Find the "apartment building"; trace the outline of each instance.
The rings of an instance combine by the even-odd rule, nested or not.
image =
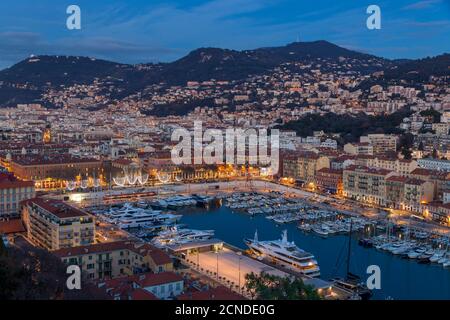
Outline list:
[[[397,137],[395,135],[379,134],[369,134],[366,136],[360,136],[360,143],[367,143],[371,145],[373,149],[373,154],[383,154],[391,152],[396,152]]]
[[[450,203],[444,203],[437,201],[435,201],[425,205],[425,208],[424,213],[425,217],[429,218],[442,224],[450,227]]]
[[[34,198],[35,194],[34,181],[23,181],[16,178],[13,174],[9,173],[0,172],[0,218],[3,216],[14,216],[20,214],[20,202],[27,199]]]
[[[373,147],[370,143],[366,142],[362,142],[358,143],[348,143],[344,145],[344,152],[351,155],[373,155],[374,153]]]
[[[104,173],[101,160],[82,158],[76,158],[66,154],[60,154],[51,156],[35,155],[19,156],[12,159],[10,164],[12,172],[19,178],[25,180],[34,180],[36,188],[41,188],[45,189],[50,188],[65,188],[68,180],[72,181],[79,177],[79,179],[85,179],[91,177],[101,178]]]
[[[407,176],[409,174],[418,167],[417,161],[413,160],[409,160],[403,159],[393,158],[378,156],[362,155],[358,155],[355,160],[355,164],[363,166],[380,168],[388,170],[393,171],[403,176]]]
[[[433,123],[432,125],[432,129],[435,133],[437,135],[448,135],[449,133],[450,128],[450,124],[448,123]]]
[[[444,192],[443,195],[443,203],[445,204],[450,203],[450,191],[446,192]]]
[[[386,206],[391,208],[400,209],[400,204],[404,202],[404,197],[405,183],[408,178],[403,176],[392,175],[386,179]]]
[[[342,181],[343,171],[334,169],[326,168],[322,168],[316,172],[315,178],[315,182],[318,187],[332,192],[334,193],[341,194],[343,190],[343,185]]]
[[[302,152],[291,155],[285,155],[282,161],[283,167],[283,176],[293,178],[305,182],[314,182],[317,171],[323,168],[330,168],[330,161],[328,157],[322,156],[313,152]]]
[[[81,210],[71,206],[61,201],[38,198],[34,198],[22,202],[22,217],[26,230],[26,234],[29,241],[37,246],[53,251],[63,248],[68,248],[92,244],[95,238],[95,218],[91,215]]]
[[[417,168],[408,175],[409,177],[423,180],[428,181],[433,183],[434,187],[434,200],[442,200],[444,192],[448,191],[450,187],[449,180],[450,182],[450,172],[439,171],[420,168]]]
[[[349,198],[359,201],[382,206],[386,206],[386,180],[395,173],[385,169],[375,168],[353,165],[346,168],[343,172],[343,195]]]
[[[450,161],[448,160],[444,160],[429,158],[423,158],[418,160],[418,164],[420,168],[426,169],[439,171],[450,172]]]
[[[405,180],[404,189],[404,201],[400,205],[401,209],[410,211],[415,212],[422,212],[422,206],[432,201],[433,201],[434,192],[434,188],[433,183],[419,179],[410,179]]]
[[[113,278],[147,272],[159,273],[164,272],[173,271],[173,266],[171,258],[163,251],[149,244],[130,240],[131,241],[120,241],[105,243],[101,243],[85,246],[62,249],[52,252],[57,256],[65,263],[69,265],[78,265],[81,269],[83,276],[89,280],[95,280],[107,278]]]

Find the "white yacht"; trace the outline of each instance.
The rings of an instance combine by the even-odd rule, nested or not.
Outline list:
[[[258,258],[268,258],[284,266],[293,270],[312,277],[318,277],[320,274],[320,269],[317,262],[312,254],[305,251],[297,247],[294,242],[288,242],[287,237],[287,231],[283,230],[282,239],[270,241],[258,241],[257,233],[256,231],[254,239],[244,239],[245,243]]]
[[[146,209],[135,207],[127,203],[119,209],[111,208],[109,212],[104,215],[106,220],[111,223],[118,225],[121,229],[143,228],[156,225],[176,223],[183,216],[169,213],[164,213],[158,210]]]
[[[159,233],[151,242],[155,245],[159,247],[163,247],[167,245],[185,243],[196,241],[206,240],[211,239],[214,235],[214,230],[199,230],[183,228],[179,228],[176,226],[172,227]]]

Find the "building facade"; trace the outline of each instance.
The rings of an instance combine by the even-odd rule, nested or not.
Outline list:
[[[36,155],[15,157],[11,161],[11,170],[18,178],[25,180],[34,180],[36,188],[48,189],[63,188],[67,188],[67,181],[84,180],[90,178],[98,178],[102,180],[104,173],[102,161],[94,159],[89,159],[77,158],[67,155],[48,156]]]
[[[283,158],[283,176],[291,178],[305,182],[314,182],[317,171],[323,168],[330,168],[330,161],[328,157],[320,156],[313,152],[303,152],[292,155],[288,155]]]
[[[24,200],[34,198],[35,194],[34,181],[23,181],[18,179],[13,175],[9,173],[0,173],[0,218],[3,216],[14,216],[20,214],[20,202]]]
[[[378,154],[383,154],[392,152],[396,152],[397,137],[395,135],[379,134],[369,134],[366,136],[360,136],[360,142],[364,143],[368,143],[372,146],[373,150],[373,154],[377,155]]]
[[[37,246],[51,251],[63,248],[68,248],[92,244],[95,240],[95,218],[91,215],[81,210],[71,206],[61,201],[38,198],[34,198],[22,202],[22,217],[26,230],[27,239],[32,243]]]
[[[354,165],[345,169],[343,173],[343,195],[354,200],[381,206],[386,206],[386,180],[395,173],[388,170],[377,168],[372,168]]]
[[[173,271],[173,264],[171,258],[163,251],[149,244],[133,241],[115,241],[117,242],[101,243],[85,246],[62,249],[54,252],[63,262],[69,265],[78,265],[81,269],[84,278],[88,280],[95,280],[107,278],[114,278],[146,272],[150,271],[154,273]]]

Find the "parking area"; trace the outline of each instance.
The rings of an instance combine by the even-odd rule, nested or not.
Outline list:
[[[202,273],[205,274],[234,289],[242,288],[245,284],[245,275],[249,273],[253,272],[258,274],[262,272],[279,276],[286,276],[286,273],[253,259],[224,247],[223,249],[216,252],[209,252],[191,253],[187,256],[187,260],[192,267]]]

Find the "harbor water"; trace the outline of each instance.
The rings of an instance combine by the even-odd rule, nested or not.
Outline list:
[[[288,229],[288,241],[294,241],[298,247],[315,255],[321,269],[321,278],[325,280],[345,276],[348,244],[348,235],[329,236],[325,238],[312,233],[305,233],[298,229],[294,223],[279,225],[261,215],[253,216],[241,213],[233,212],[230,208],[222,207],[210,210],[183,210],[183,216],[180,222],[194,229],[214,229],[216,237],[226,242],[243,249],[247,249],[243,242],[243,238],[252,238],[257,228],[259,240],[274,240],[280,238],[282,230]],[[441,265],[431,264],[420,264],[416,261],[401,258],[385,252],[379,251],[374,248],[365,248],[358,245],[357,239],[353,236],[351,247],[350,272],[359,275],[363,281],[369,276],[366,272],[368,265],[378,265],[381,270],[381,289],[374,289],[372,299],[450,299],[450,269],[444,269]]]

